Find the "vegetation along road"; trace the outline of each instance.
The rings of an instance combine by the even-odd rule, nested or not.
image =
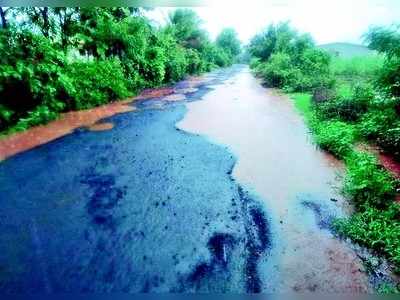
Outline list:
[[[338,184],[335,172],[340,171],[334,159],[313,147],[302,119],[297,115],[288,98],[263,88],[246,67],[239,65],[204,76],[202,84],[189,88],[187,82],[178,83],[175,94],[137,102],[138,110],[117,115],[101,121],[114,124],[112,129],[101,131],[83,129],[8,159],[0,165],[2,185],[0,191],[1,199],[8,199],[1,207],[3,240],[1,244],[2,263],[8,274],[2,288],[31,290],[148,291],[287,291],[294,290],[349,291],[368,291],[369,283],[360,260],[350,246],[333,238],[329,225],[332,218],[344,215],[343,201],[333,187]],[[174,96],[182,100],[169,101]]]

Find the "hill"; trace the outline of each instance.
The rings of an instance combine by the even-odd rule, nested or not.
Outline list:
[[[366,46],[356,44],[346,43],[327,43],[329,44],[325,44],[319,45],[319,47],[335,55],[345,58],[351,58],[357,56],[367,56],[375,54],[376,52],[367,48]]]

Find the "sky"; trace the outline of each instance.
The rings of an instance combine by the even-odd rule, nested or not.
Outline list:
[[[248,0],[244,1],[224,0],[216,0],[200,7],[192,7],[204,21],[203,26],[214,39],[223,27],[233,27],[237,32],[242,42],[247,43],[255,33],[259,32],[272,22],[288,21],[301,33],[310,32],[317,44],[322,44],[334,42],[347,42],[361,44],[363,35],[371,25],[389,25],[396,22],[400,22],[400,0]],[[161,24],[164,24],[169,12],[176,8],[160,7],[148,13],[150,18]]]

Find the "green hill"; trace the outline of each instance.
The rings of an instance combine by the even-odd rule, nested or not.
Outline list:
[[[376,52],[367,48],[366,46],[356,44],[346,43],[327,43],[329,44],[325,44],[319,45],[319,47],[333,54],[334,55],[339,56],[345,58],[350,58],[358,56],[367,56],[375,54]]]

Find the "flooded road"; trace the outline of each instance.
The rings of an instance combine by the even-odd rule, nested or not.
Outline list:
[[[315,147],[302,120],[288,99],[262,87],[245,66],[236,66],[209,74],[194,84],[192,79],[175,84],[173,94],[135,102],[136,109],[104,119],[95,130],[80,128],[67,135],[0,162],[0,290],[8,292],[23,291],[66,292],[276,292],[301,291],[334,292],[365,292],[371,290],[360,260],[348,245],[334,238],[329,228],[332,218],[346,214],[347,205],[336,191],[340,184],[337,174],[341,170],[336,162]]]
[[[367,277],[362,272],[363,267],[355,253],[333,237],[329,231],[330,222],[335,217],[343,216],[348,209],[346,203],[337,192],[341,184],[338,176],[340,172],[340,164],[331,157],[315,147],[304,123],[286,96],[278,95],[277,91],[264,89],[251,74],[248,68],[243,68],[240,72],[206,95],[202,101],[188,104],[188,112],[185,117],[177,126],[184,130],[203,135],[213,142],[227,146],[236,156],[238,160],[233,170],[233,176],[239,184],[260,197],[268,212],[271,219],[271,230],[273,245],[271,253],[259,267],[263,277],[263,290],[277,292],[300,291],[348,292],[364,292],[369,289]]]

